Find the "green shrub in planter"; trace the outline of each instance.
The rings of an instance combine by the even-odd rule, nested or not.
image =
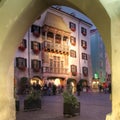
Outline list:
[[[64,91],[63,93],[64,103],[63,110],[64,108],[63,112],[64,116],[66,114],[74,116],[76,113],[80,114],[80,103],[76,97],[75,95],[71,94],[67,91]]]
[[[27,97],[24,101],[24,110],[36,110],[41,108],[41,97],[39,92],[33,90]]]

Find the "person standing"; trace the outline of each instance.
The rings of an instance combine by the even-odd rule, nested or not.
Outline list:
[[[57,88],[55,84],[53,84],[52,91],[53,91],[53,95],[56,95],[56,90]]]
[[[79,82],[77,85],[77,95],[80,96],[81,87]]]

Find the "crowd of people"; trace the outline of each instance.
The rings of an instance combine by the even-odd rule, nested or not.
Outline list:
[[[61,85],[57,86],[54,84],[48,83],[50,84],[44,84],[44,86],[41,86],[41,85],[37,83],[33,83],[32,85],[32,89],[37,91],[41,93],[41,95],[47,95],[51,96],[52,95],[61,94],[63,91],[64,87]]]
[[[31,89],[41,93],[41,95],[49,95],[47,96],[55,95],[63,93],[63,92],[65,88],[65,86],[61,85],[56,86],[54,83],[44,84],[44,86],[42,86],[38,83],[33,83],[30,88],[29,90],[29,87],[26,87],[27,91],[28,94],[30,89]],[[107,84],[109,85],[104,84],[104,85],[99,84],[98,86],[99,92],[110,93],[111,95],[111,83]],[[80,92],[83,91],[84,88],[81,86],[79,82],[78,82],[76,86],[76,92],[78,96],[80,96]],[[68,89],[69,87],[71,91],[72,90],[73,93],[72,86],[70,83],[68,86],[67,84]],[[86,87],[86,91],[87,93],[90,89],[87,85]]]
[[[107,84],[102,84],[104,85],[99,84],[98,86],[99,88],[99,92],[104,92],[106,95],[106,93],[110,93],[111,95],[111,83]]]

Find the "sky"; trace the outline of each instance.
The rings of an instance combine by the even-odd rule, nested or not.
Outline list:
[[[94,26],[90,29],[95,29],[96,27],[92,21],[86,16],[80,12],[76,10],[69,7],[64,6],[60,6],[62,11],[64,11],[70,14],[73,13],[75,14],[75,16],[81,19],[82,19],[87,22],[92,24]],[[56,7],[57,7],[57,6],[56,5]]]

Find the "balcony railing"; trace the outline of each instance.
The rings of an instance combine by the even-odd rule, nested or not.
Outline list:
[[[45,50],[58,53],[69,54],[69,46],[65,45],[57,44],[55,44],[48,42],[45,41],[44,43],[44,47],[43,47]]]
[[[58,74],[68,74],[68,69],[66,68],[57,68],[47,67],[43,67],[43,73],[47,73]]]

